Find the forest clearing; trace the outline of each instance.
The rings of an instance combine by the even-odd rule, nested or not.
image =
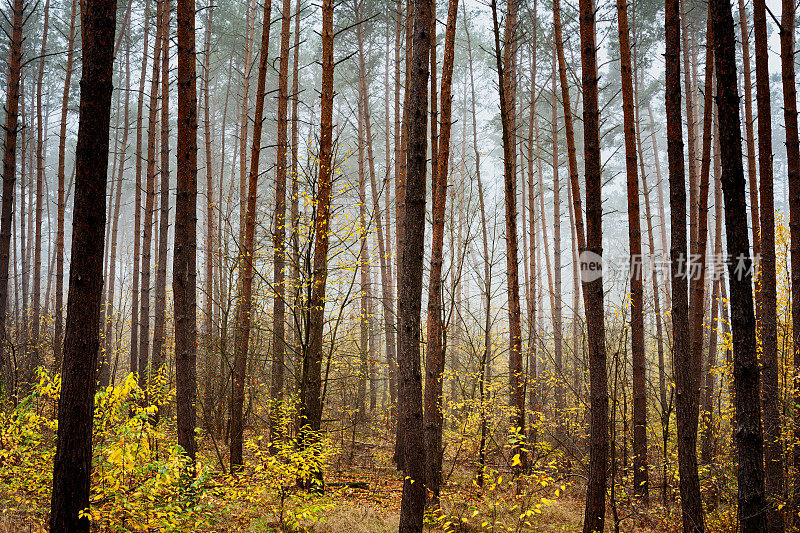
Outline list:
[[[0,202],[0,533],[179,532],[600,532],[777,533],[800,531],[800,138],[797,108],[797,6],[795,0],[6,0],[0,7],[2,198]]]

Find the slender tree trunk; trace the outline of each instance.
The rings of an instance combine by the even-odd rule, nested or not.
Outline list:
[[[633,415],[634,433],[633,438],[634,492],[646,505],[649,500],[647,463],[647,410],[644,323],[644,295],[639,196],[639,181],[637,172],[636,137],[630,39],[628,24],[628,6],[626,0],[617,0],[618,28],[620,53],[626,162],[629,238],[630,255],[631,315],[631,344],[633,379]]]
[[[765,531],[766,503],[764,489],[763,438],[761,421],[759,372],[756,345],[755,319],[753,305],[751,261],[748,235],[739,218],[746,208],[744,175],[742,165],[741,142],[733,21],[729,0],[711,0],[711,11],[714,35],[714,55],[717,68],[717,97],[722,167],[721,179],[725,203],[727,250],[732,260],[729,265],[734,357],[733,363],[736,413],[734,434],[737,448],[738,466],[738,513],[741,531]]]
[[[244,424],[243,413],[245,395],[244,391],[249,343],[252,306],[252,288],[254,273],[255,217],[262,131],[266,90],[266,74],[268,63],[271,11],[271,0],[265,0],[263,11],[262,32],[257,87],[256,103],[249,174],[248,178],[247,201],[243,244],[239,255],[240,275],[240,296],[237,308],[237,327],[235,336],[232,397],[231,395],[230,461],[231,470],[243,465],[242,453]]]
[[[278,408],[283,398],[284,379],[285,335],[285,300],[286,294],[285,275],[286,180],[288,140],[287,136],[288,116],[288,71],[291,12],[291,0],[282,0],[281,47],[279,67],[278,126],[277,134],[275,212],[273,243],[273,289],[275,293],[273,301],[273,354],[270,395],[271,402],[270,427],[270,442],[274,443],[278,436],[279,418]],[[264,26],[268,25],[269,21],[265,19]]]
[[[36,146],[36,201],[34,247],[34,261],[32,305],[32,318],[31,337],[33,342],[32,359],[28,370],[33,371],[40,363],[40,352],[41,348],[39,336],[41,318],[40,303],[41,293],[42,241],[42,221],[45,186],[45,155],[44,148],[46,141],[44,134],[46,117],[43,113],[42,104],[42,90],[47,52],[47,41],[49,26],[49,18],[50,4],[49,0],[45,0],[41,48],[36,91],[37,135]]]
[[[106,214],[106,191],[113,68],[113,44],[116,22],[116,0],[86,0],[81,4],[82,42],[82,70],[79,126],[76,153],[76,187],[69,289],[67,308],[62,388],[59,404],[59,423],[54,469],[50,521],[50,532],[55,533],[90,532],[90,522],[87,517],[79,518],[79,512],[89,507],[95,374],[99,349],[99,334],[102,299],[102,267],[104,248],[103,236]],[[23,7],[19,1],[20,16]]]
[[[449,0],[441,85],[441,127],[437,159],[432,163],[436,165],[435,179],[437,183],[432,183],[432,207],[433,211],[431,261],[428,307],[425,402],[425,441],[426,455],[426,488],[432,492],[433,501],[438,503],[442,477],[442,434],[443,424],[442,401],[442,378],[445,362],[443,291],[442,284],[443,243],[449,167],[452,107],[452,84],[456,23],[458,11],[458,0]]]
[[[428,70],[431,41],[430,23],[434,1],[430,0],[414,0],[414,19],[411,57],[404,114],[408,119],[408,138],[406,172],[404,178],[404,223],[397,226],[401,244],[398,292],[399,298],[398,313],[399,323],[398,334],[399,354],[398,361],[400,385],[399,389],[398,462],[405,474],[398,532],[403,533],[417,533],[422,531],[426,489],[424,483],[425,450],[424,445],[422,401],[422,379],[420,367],[420,325],[425,225],[427,130]]]
[[[15,372],[10,361],[8,369],[3,368],[6,364],[4,345],[8,339],[7,322],[7,308],[9,292],[9,267],[13,218],[14,188],[16,176],[16,155],[19,112],[22,48],[23,42],[24,4],[23,0],[14,0],[11,21],[8,71],[6,85],[6,99],[5,108],[6,112],[3,169],[3,183],[2,206],[0,213],[0,379],[6,387],[10,386],[4,381]],[[15,292],[15,301],[19,297]]]
[[[56,366],[60,367],[61,356],[63,348],[63,304],[64,254],[64,229],[66,202],[66,198],[64,193],[68,104],[70,91],[74,57],[75,23],[78,0],[72,0],[71,4],[70,21],[67,42],[67,52],[65,68],[65,78],[62,99],[57,175],[58,183],[56,253],[56,285],[53,350]],[[145,51],[147,48],[147,30],[145,30]],[[138,229],[136,235],[136,245],[138,245]],[[137,196],[140,190],[137,185]],[[136,210],[138,216],[138,201]],[[134,268],[134,272],[138,269]]]
[[[161,74],[160,65],[162,42],[165,38],[161,21],[163,14],[163,4],[165,0],[157,0],[156,33],[153,56],[153,69],[150,87],[150,95],[147,148],[147,181],[145,195],[145,217],[143,223],[141,266],[141,309],[139,317],[139,331],[138,366],[140,383],[144,388],[148,381],[148,372],[150,325],[150,290],[151,262],[155,192],[156,162],[156,135],[159,79]]]
[[[177,170],[175,230],[174,238],[175,248],[172,285],[174,297],[177,424],[177,442],[193,461],[196,455],[194,432],[196,424],[196,343],[197,335],[196,312],[196,260],[197,136],[196,54],[195,49],[195,0],[178,0],[177,5],[178,106],[176,165]]]
[[[603,305],[603,283],[601,270],[600,275],[585,278],[583,284],[588,334],[591,409],[590,430],[590,469],[583,532],[603,532],[605,510],[606,466],[609,445],[608,436],[608,394],[606,368],[605,335]],[[580,0],[580,22],[583,94],[584,98],[584,135],[587,231],[586,238],[586,249],[598,261],[602,261],[602,230],[600,129],[598,99],[598,83],[595,24],[595,9],[593,0]],[[587,273],[588,258],[582,260],[582,272]]]
[[[757,293],[757,306],[761,311],[759,319],[763,371],[762,399],[763,411],[765,489],[768,506],[767,527],[771,533],[780,533],[784,531],[782,504],[784,499],[783,456],[781,437],[781,417],[779,403],[779,373],[777,327],[775,236],[772,149],[772,131],[766,19],[766,6],[764,0],[754,0],[754,32],[756,67],[756,95],[758,119],[758,138],[760,197],[760,258],[756,256],[760,289]]]
[[[495,57],[500,95],[501,118],[503,134],[505,207],[507,281],[509,317],[509,380],[511,417],[510,421],[512,429],[521,436],[525,435],[524,396],[524,375],[522,369],[521,331],[517,243],[516,172],[515,116],[514,90],[515,82],[516,30],[516,0],[509,0],[505,21],[506,27],[504,39],[505,47],[504,58],[501,57],[499,23],[497,19],[496,0],[491,0],[494,28]],[[521,471],[526,466],[525,451],[520,442],[515,442],[510,453],[515,457],[519,455],[516,468]]]
[[[206,369],[202,407],[203,422],[207,431],[212,432],[212,415],[214,400],[214,390],[216,378],[217,354],[215,319],[214,313],[215,309],[214,256],[218,248],[216,236],[214,179],[213,128],[211,121],[210,72],[211,41],[213,22],[214,5],[211,1],[207,7],[208,15],[205,31],[205,45],[202,83],[204,119],[206,198],[205,284],[204,313],[204,326],[206,357],[205,363]],[[176,204],[176,230],[177,228],[177,208]],[[226,135],[223,129],[222,136]]]
[[[120,147],[120,159],[114,204],[114,212],[112,216],[112,223],[109,262],[109,270],[108,277],[105,283],[107,294],[105,314],[105,349],[107,359],[112,351],[116,352],[113,341],[114,305],[116,278],[116,270],[118,230],[123,181],[129,131],[130,82],[129,45],[126,49],[125,66],[125,94],[123,135]],[[101,372],[101,386],[107,386],[110,382],[110,365],[105,363]],[[110,359],[105,362],[110,363]]]
[[[554,304],[552,308],[554,345],[553,349],[555,380],[555,414],[557,419],[556,438],[563,445],[565,434],[565,406],[562,331],[562,306],[561,293],[562,287],[561,272],[562,268],[561,261],[561,207],[559,174],[558,125],[557,121],[558,107],[556,85],[556,45],[553,49],[552,104],[552,117],[551,121],[552,133],[553,210],[553,287],[552,300]]]
[[[749,37],[749,26],[747,20],[747,13],[744,0],[739,0],[738,6],[739,8],[741,39],[744,89],[745,126],[746,137],[750,209],[752,229],[753,249],[754,257],[759,257],[761,240],[759,208],[759,200],[755,143],[752,108],[752,82]],[[756,292],[756,303],[760,297]],[[760,312],[758,302],[756,312]]]
[[[164,345],[166,341],[166,284],[169,217],[169,52],[170,30],[170,13],[171,7],[170,0],[164,0],[164,6],[162,14],[162,35],[164,40],[162,44],[161,89],[161,131],[160,135],[161,149],[160,180],[159,194],[160,202],[160,218],[159,225],[157,267],[155,283],[155,304],[151,370],[152,374],[158,373],[165,362]]]

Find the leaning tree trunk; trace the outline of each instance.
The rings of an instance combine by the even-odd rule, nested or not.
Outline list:
[[[628,24],[628,8],[626,0],[617,0],[619,45],[620,49],[627,183],[628,215],[631,283],[631,343],[633,379],[633,455],[634,475],[633,482],[634,492],[646,505],[649,500],[647,464],[647,410],[644,323],[644,295],[638,176],[637,171],[636,138],[630,40]]]
[[[240,296],[237,308],[237,326],[234,343],[233,385],[231,398],[230,457],[230,466],[232,470],[243,465],[242,451],[244,422],[243,411],[245,395],[244,390],[252,308],[252,288],[254,273],[253,261],[254,257],[256,204],[265,96],[266,92],[266,73],[268,66],[269,39],[270,35],[271,0],[264,2],[262,35],[257,86],[256,102],[249,175],[248,180],[246,213],[244,219],[244,237],[239,259],[240,271]]]
[[[79,518],[79,513],[89,507],[94,396],[96,386],[95,371],[99,350],[99,335],[103,279],[104,232],[106,213],[106,194],[113,67],[113,44],[116,22],[116,0],[85,0],[81,3],[82,41],[82,70],[79,125],[76,152],[76,183],[66,324],[62,387],[59,404],[57,445],[54,463],[50,524],[51,533],[89,533],[91,524],[87,517]]]
[[[732,261],[728,264],[733,340],[733,370],[736,412],[734,433],[738,460],[738,515],[742,532],[765,531],[766,500],[765,495],[759,370],[756,348],[756,329],[753,302],[751,260],[747,231],[740,219],[746,208],[744,171],[742,165],[741,136],[733,22],[729,0],[712,0],[710,9],[713,20],[714,54],[717,71],[717,98],[722,167],[721,179],[725,204],[727,251]]]
[[[417,533],[422,531],[426,491],[424,476],[425,451],[424,446],[422,400],[422,380],[420,366],[420,325],[425,223],[427,131],[427,111],[430,43],[430,23],[434,1],[430,0],[415,0],[413,4],[414,19],[408,89],[404,113],[408,119],[407,160],[404,179],[404,225],[397,224],[402,245],[398,278],[399,303],[398,307],[399,383],[398,464],[405,473],[401,503],[399,533]]]
[[[583,282],[588,338],[590,386],[590,455],[589,478],[583,533],[602,532],[604,527],[606,480],[606,465],[609,447],[608,434],[608,395],[606,365],[602,269],[597,276],[586,277]],[[602,230],[600,129],[598,99],[598,75],[596,49],[595,8],[593,0],[580,0],[580,22],[583,94],[584,98],[584,132],[586,203],[586,251],[593,255],[582,260],[582,272],[587,272],[591,261],[602,261]]]

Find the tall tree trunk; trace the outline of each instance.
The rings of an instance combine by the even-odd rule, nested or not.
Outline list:
[[[174,244],[175,248],[172,285],[174,298],[177,435],[178,443],[193,461],[196,453],[194,431],[196,424],[196,341],[197,337],[196,310],[196,266],[197,132],[196,58],[195,45],[195,0],[178,0],[177,5],[178,106],[176,164],[176,207]]]
[[[65,180],[66,143],[68,106],[74,58],[75,24],[77,9],[77,0],[72,0],[71,4],[70,21],[67,42],[67,50],[64,85],[62,100],[57,174],[58,184],[57,217],[56,254],[56,285],[53,350],[56,366],[59,367],[63,348],[63,297],[64,259],[64,230],[66,199],[64,192]],[[147,48],[147,30],[145,30],[145,51]],[[136,231],[136,243],[138,246],[138,231]],[[137,185],[136,194],[139,195],[139,189]]]
[[[271,403],[270,424],[270,442],[274,443],[277,436],[280,421],[278,408],[283,398],[284,379],[285,335],[285,249],[287,156],[288,144],[287,128],[288,106],[288,71],[291,12],[291,0],[282,0],[281,45],[278,87],[278,130],[277,134],[275,212],[273,243],[273,289],[275,293],[273,303],[273,355],[270,394]],[[265,19],[264,25],[268,27],[269,21]]]
[[[760,259],[756,255],[758,263],[758,277],[760,289],[757,293],[757,305],[761,311],[759,319],[763,371],[762,400],[763,407],[764,459],[765,488],[768,506],[767,527],[771,533],[780,533],[785,530],[781,503],[784,499],[783,460],[781,437],[781,424],[779,379],[776,286],[775,234],[772,149],[772,131],[766,19],[766,6],[764,0],[753,0],[756,68],[756,94],[758,121],[758,137],[760,201]]]
[[[764,531],[766,508],[764,481],[763,444],[760,405],[760,391],[752,285],[751,259],[747,232],[739,219],[746,208],[744,175],[742,165],[741,142],[733,20],[729,0],[712,0],[710,9],[713,20],[714,44],[714,56],[717,69],[717,97],[722,167],[721,179],[725,203],[727,250],[732,260],[729,266],[730,295],[734,353],[733,365],[736,413],[734,434],[737,448],[738,466],[738,513],[741,531]]]
[[[436,165],[435,179],[437,183],[432,183],[432,207],[433,211],[431,261],[428,307],[425,401],[425,442],[427,471],[425,480],[427,489],[432,492],[433,501],[438,502],[442,478],[442,434],[443,424],[442,401],[442,376],[445,364],[443,291],[442,282],[443,245],[450,151],[452,95],[452,84],[456,23],[458,11],[458,0],[449,0],[448,5],[448,14],[445,38],[445,48],[442,67],[441,93],[441,127],[437,159],[432,162]]]
[[[205,31],[205,46],[202,82],[204,121],[206,197],[205,284],[204,313],[204,330],[206,354],[205,364],[206,370],[202,408],[203,422],[207,431],[212,432],[212,417],[217,361],[217,353],[215,321],[214,313],[215,309],[214,257],[218,247],[216,238],[214,181],[213,128],[211,121],[210,73],[211,40],[213,24],[214,3],[209,1],[207,20]],[[177,204],[176,206],[176,226],[177,224]],[[226,135],[223,129],[222,136]]]
[[[240,281],[240,297],[237,305],[236,330],[234,344],[233,384],[231,396],[230,461],[231,470],[243,465],[242,453],[244,424],[243,413],[245,395],[244,386],[248,356],[252,305],[252,288],[254,273],[253,262],[254,258],[256,206],[262,131],[266,90],[266,74],[268,63],[271,11],[271,0],[266,0],[263,10],[261,43],[257,87],[257,91],[247,195],[247,201],[243,244],[239,255]]]
[[[676,405],[682,520],[684,532],[701,532],[705,529],[697,468],[696,449],[696,418],[692,415],[697,395],[694,379],[695,375],[690,348],[690,336],[688,310],[688,284],[684,269],[688,262],[686,226],[686,197],[682,132],[681,128],[680,51],[681,27],[679,11],[679,0],[666,0],[665,24],[666,40],[666,97],[671,226],[671,268],[673,351],[677,400]]]
[[[748,170],[748,178],[753,247],[753,257],[760,257],[760,245],[761,241],[759,207],[759,201],[754,129],[753,125],[754,119],[752,112],[752,82],[749,37],[749,26],[747,20],[747,11],[745,5],[745,0],[739,0],[738,5],[739,9],[742,53],[744,96],[745,124]],[[756,293],[756,303],[760,297]],[[757,303],[757,313],[761,312]]]
[[[608,395],[606,365],[602,269],[596,279],[584,279],[583,284],[588,334],[591,409],[590,428],[590,460],[588,489],[583,532],[587,533],[603,531],[605,510],[606,466],[609,445],[608,436]],[[587,231],[586,238],[586,250],[591,253],[595,261],[602,261],[602,216],[601,191],[602,187],[598,97],[598,78],[596,48],[595,6],[593,0],[580,0],[580,22],[583,94],[584,98],[584,135]],[[588,258],[582,261],[582,272],[587,272]]]
[[[49,0],[45,0],[41,47],[36,95],[37,130],[36,151],[36,208],[35,219],[34,252],[33,290],[32,301],[32,322],[31,335],[33,343],[32,358],[29,368],[31,371],[40,364],[40,354],[41,348],[39,336],[41,317],[40,303],[41,295],[42,239],[42,222],[45,187],[45,140],[44,135],[46,116],[43,112],[42,105],[42,90],[47,52],[47,41],[49,26],[49,16],[50,4]]]
[[[108,277],[104,284],[107,292],[105,315],[105,332],[104,336],[106,349],[106,354],[117,353],[113,342],[114,304],[116,281],[116,268],[118,233],[119,220],[123,181],[129,131],[130,83],[130,49],[127,45],[125,59],[125,92],[123,136],[120,148],[121,153],[117,179],[111,234]],[[105,364],[101,373],[101,386],[107,386],[110,382],[110,366]]]
[[[633,440],[634,492],[646,505],[649,500],[647,461],[647,409],[644,322],[644,295],[639,196],[639,181],[637,171],[636,138],[630,38],[628,24],[628,6],[626,0],[617,0],[618,28],[620,53],[626,162],[629,243],[630,250],[631,320],[631,344],[633,379],[633,421],[634,429]]]
[[[558,134],[558,125],[557,121],[558,107],[556,85],[556,45],[553,49],[552,104],[552,117],[551,121],[552,133],[553,209],[553,290],[552,297],[553,330],[554,344],[553,351],[555,379],[555,392],[556,440],[563,444],[565,435],[565,406],[562,331],[562,307],[561,292],[562,288],[561,271],[561,211],[559,169]]]
[[[398,312],[399,382],[398,464],[405,473],[398,532],[403,533],[417,533],[422,531],[426,489],[424,483],[425,450],[424,446],[422,400],[422,381],[420,365],[420,325],[425,225],[428,81],[429,73],[429,56],[431,43],[430,24],[434,0],[413,0],[414,19],[408,89],[404,113],[408,120],[408,135],[406,172],[404,178],[404,224],[397,225],[401,240],[398,292],[399,298]]]
[[[798,136],[797,105],[797,92],[795,82],[795,71],[794,34],[796,10],[794,2],[790,0],[782,0],[781,45],[782,83],[784,106],[784,117],[786,133],[787,161],[789,193],[791,254],[792,319],[793,361],[795,372],[793,380],[794,391],[793,398],[794,403],[793,414],[793,434],[796,442],[800,441],[800,354],[800,140]],[[800,446],[794,446],[793,453],[794,472],[792,502],[794,514],[794,528],[800,527],[800,458]]]
[[[359,324],[360,328],[359,345],[359,367],[357,373],[357,413],[359,422],[366,419],[366,400],[368,369],[368,348],[369,326],[368,303],[369,279],[368,275],[369,261],[368,236],[369,232],[366,221],[366,185],[364,143],[364,113],[363,100],[365,96],[362,89],[361,79],[364,75],[361,62],[359,60],[358,110],[357,131],[359,214],[359,238],[360,244],[358,266],[360,277],[360,311]],[[355,0],[354,11],[358,22],[362,20],[358,2]],[[361,34],[361,23],[356,26],[356,33]],[[359,46],[363,46],[363,38],[358,37]]]
[[[144,388],[148,381],[149,340],[150,334],[150,288],[153,227],[155,193],[156,161],[156,135],[159,79],[161,74],[160,65],[162,42],[165,38],[161,21],[163,14],[163,4],[165,0],[157,0],[156,31],[153,56],[153,66],[150,90],[147,149],[147,181],[145,195],[145,217],[143,223],[141,266],[141,309],[139,317],[139,331],[138,366],[140,383]]]
[[[491,0],[494,29],[495,58],[499,84],[504,162],[505,225],[507,282],[509,317],[509,383],[510,395],[509,402],[511,410],[510,421],[511,426],[520,436],[524,436],[525,421],[524,410],[524,376],[522,367],[521,330],[517,243],[516,172],[515,115],[516,8],[516,0],[509,0],[505,20],[504,57],[501,57],[499,24],[497,17],[496,0]],[[525,451],[521,442],[514,442],[511,453],[514,457],[519,456],[516,468],[521,471],[526,466]]]
[[[0,216],[0,379],[7,388],[13,388],[4,381],[14,372],[9,361],[9,369],[2,368],[6,365],[4,345],[8,339],[7,322],[7,307],[9,292],[9,268],[13,219],[13,206],[15,193],[17,133],[18,133],[22,50],[23,40],[24,8],[24,0],[14,0],[11,21],[8,71],[6,85],[6,100],[5,107],[6,113],[3,168],[3,182],[2,205]],[[15,290],[15,299],[19,298]]]
[[[170,13],[171,7],[170,0],[164,0],[164,6],[161,20],[163,41],[162,45],[161,88],[161,131],[160,135],[161,151],[159,198],[160,202],[160,219],[159,224],[157,266],[155,285],[155,303],[151,371],[152,375],[160,371],[165,362],[164,345],[166,341],[166,286],[169,217],[169,52],[170,30]]]
[[[87,517],[79,518],[79,512],[89,507],[95,374],[99,347],[99,334],[102,299],[102,265],[104,250],[103,236],[106,214],[106,192],[113,68],[113,44],[116,22],[116,0],[85,0],[81,5],[82,39],[82,70],[79,125],[76,152],[76,184],[69,289],[67,307],[62,389],[59,404],[59,423],[54,467],[50,522],[50,532],[55,533],[90,532],[90,521]],[[23,4],[19,1],[20,30]]]

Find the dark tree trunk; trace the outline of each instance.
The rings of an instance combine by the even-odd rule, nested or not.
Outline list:
[[[741,223],[741,215],[746,209],[745,182],[742,164],[741,141],[733,20],[729,0],[712,0],[710,9],[713,22],[715,63],[717,68],[717,98],[722,168],[721,180],[725,204],[727,251],[731,260],[729,270],[731,321],[733,336],[733,365],[736,415],[734,432],[738,462],[738,515],[742,532],[764,531],[766,509],[763,455],[763,438],[761,420],[759,371],[757,353],[750,250],[746,228]]]
[[[196,453],[194,433],[196,422],[196,349],[197,333],[196,260],[197,238],[196,234],[197,174],[197,104],[196,81],[195,18],[195,0],[177,0],[178,107],[176,163],[177,167],[173,276],[172,285],[174,298],[177,437],[178,443],[193,461]]]
[[[588,334],[590,388],[590,460],[588,489],[583,529],[584,533],[602,532],[604,525],[606,481],[606,465],[608,458],[608,389],[607,385],[602,270],[596,280],[594,275],[583,280],[583,284]],[[593,0],[580,0],[580,22],[583,94],[584,98],[584,135],[587,233],[586,238],[586,249],[597,262],[602,260],[602,230],[600,129],[598,99],[598,79],[595,25],[595,8]],[[586,273],[590,262],[588,258],[582,260],[582,272]]]
[[[76,153],[76,183],[71,261],[67,307],[62,388],[59,404],[57,445],[54,466],[50,522],[50,532],[55,533],[89,533],[90,521],[86,518],[79,519],[79,512],[89,507],[95,374],[99,349],[99,335],[103,280],[102,271],[106,209],[106,195],[113,66],[113,44],[116,22],[116,0],[85,0],[81,5],[82,39],[82,70],[79,126]]]
[[[401,505],[399,533],[417,533],[422,531],[426,491],[424,482],[425,466],[422,401],[422,379],[420,365],[420,326],[425,225],[428,85],[430,48],[431,42],[430,23],[434,1],[430,0],[413,0],[413,39],[411,43],[411,59],[404,114],[408,121],[408,137],[406,170],[404,180],[404,223],[397,226],[401,244],[398,291],[399,299],[398,311],[399,381],[398,465],[405,473]]]

